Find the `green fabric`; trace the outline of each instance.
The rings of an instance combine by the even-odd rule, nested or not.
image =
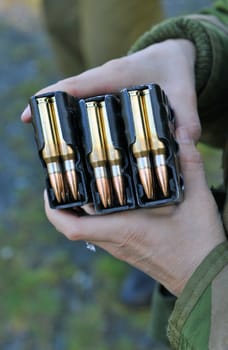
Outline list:
[[[224,176],[227,190],[227,180],[228,176],[227,161],[228,156],[227,143],[228,117],[227,119],[228,107],[227,89],[228,83],[228,71],[227,67],[228,59],[228,29],[225,23],[228,23],[228,0],[220,0],[211,8],[202,12],[203,14],[199,16],[186,16],[167,20],[158,25],[153,27],[140,38],[136,42],[131,49],[130,53],[144,48],[152,44],[161,42],[170,39],[188,39],[194,43],[196,50],[196,62],[195,66],[196,82],[196,88],[198,100],[198,110],[202,126],[202,141],[209,143],[210,145],[219,147],[224,150],[223,162],[224,168]],[[209,348],[209,341],[211,314],[211,285],[215,277],[228,263],[228,243],[225,242],[213,251],[209,255],[196,271],[186,286],[182,294],[177,301],[169,323],[168,334],[171,344],[174,349],[186,350],[205,350]],[[226,229],[228,228],[228,199],[227,197],[223,216]]]
[[[191,18],[187,16],[167,20],[156,26],[146,33],[135,43],[130,52],[133,52],[144,48],[151,44],[163,41],[168,39],[183,38],[187,39],[193,42],[196,48],[196,63],[195,67],[196,77],[196,88],[198,96],[198,109],[201,120],[203,133],[201,141],[208,143],[213,146],[223,148],[227,137],[228,121],[226,115],[228,108],[227,90],[228,80],[228,71],[227,67],[228,57],[228,35],[218,27],[211,23],[206,16],[204,21],[195,18]]]
[[[195,45],[197,51],[196,72],[196,81],[197,91],[201,91],[210,74],[210,68],[212,64],[212,53],[208,36],[208,34],[203,25],[198,21],[192,20],[186,17],[178,17],[174,19],[171,18],[154,27],[135,42],[129,53],[140,50],[154,43],[161,42],[168,39],[184,38],[192,41]]]
[[[203,11],[201,11],[202,13],[211,14],[215,16],[221,21],[228,24],[228,0],[218,0],[220,1],[216,1],[214,5],[209,9],[207,9]]]
[[[203,319],[209,318],[210,322],[210,314],[211,310],[208,298],[210,294],[210,285],[213,280],[222,270],[228,263],[228,242],[226,241],[215,248],[204,260],[194,273],[186,285],[183,292],[176,302],[174,310],[169,321],[168,333],[171,344],[174,349],[195,349],[203,350],[209,347],[192,347],[195,341],[193,331],[194,327],[199,329],[199,325],[201,325],[197,341],[203,344],[207,343],[208,339],[208,322],[199,323],[199,317],[203,317]],[[188,344],[188,347],[182,348],[182,344]]]
[[[228,106],[227,92],[228,80],[228,71],[227,67],[228,57],[228,33],[226,34],[221,32],[211,24],[207,24],[205,23],[210,41],[213,58],[211,67],[210,68],[210,76],[206,83],[203,91],[199,94],[198,103],[198,108],[203,130],[202,141],[216,147],[224,148],[227,140],[228,120],[227,116]]]
[[[211,287],[208,287],[203,295],[199,300],[196,308],[194,308],[191,315],[186,322],[182,332],[183,334],[180,341],[179,349],[183,350],[194,349],[208,349],[209,336],[210,332],[210,312],[211,306],[207,307],[211,304]],[[205,327],[196,327],[196,325],[199,325],[203,323]]]

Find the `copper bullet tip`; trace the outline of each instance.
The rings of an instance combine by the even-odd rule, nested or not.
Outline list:
[[[50,182],[56,198],[59,203],[63,200],[61,199],[62,197],[64,201],[65,200],[65,196],[62,195],[65,193],[64,188],[64,184],[63,180],[62,175],[61,173],[51,173],[53,174],[49,174],[49,176]]]
[[[77,179],[76,174],[74,170],[70,170],[72,171],[67,171],[66,174],[67,181],[70,189],[70,191],[74,199],[77,200],[78,195],[77,192]]]
[[[106,168],[103,166],[99,166],[94,168],[94,172],[96,181],[97,189],[101,199],[104,208],[110,207],[112,204],[112,198],[111,189],[107,173]]]
[[[64,161],[64,165],[65,173],[67,181],[68,186],[72,195],[75,200],[77,200],[78,195],[77,190],[77,177],[75,169],[74,162],[72,159],[68,159]]]
[[[96,181],[97,187],[102,203],[104,207],[105,208],[109,207],[112,205],[111,196],[110,184],[109,183],[108,178],[104,178],[105,177],[101,178],[97,178]]]
[[[151,169],[149,168],[142,168],[144,169],[139,169],[139,174],[141,182],[145,192],[148,199],[152,199],[154,195],[153,190],[152,180],[152,176]]]
[[[160,165],[162,166],[156,167],[156,173],[158,180],[160,186],[164,197],[167,197],[169,193],[168,188],[168,178],[167,167],[164,165]]]
[[[153,178],[152,174],[151,165],[149,157],[140,157],[138,158],[137,159],[137,163],[139,174],[140,180],[144,189],[145,192],[148,199],[152,199],[154,195],[153,186]]]
[[[125,204],[125,200],[124,185],[123,177],[121,173],[121,169],[120,165],[115,164],[111,166],[112,180],[114,189],[117,196],[118,201],[121,206]]]
[[[125,203],[124,192],[124,187],[123,180],[122,176],[115,176],[111,179],[113,180],[113,185],[119,202],[122,207]]]
[[[168,173],[166,165],[165,154],[162,154],[160,150],[160,152],[154,156],[155,169],[158,182],[164,196],[165,197],[167,197],[169,193],[168,188]]]

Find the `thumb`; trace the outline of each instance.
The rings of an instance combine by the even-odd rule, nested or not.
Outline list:
[[[181,170],[183,174],[184,178],[186,196],[188,192],[189,193],[195,193],[203,188],[207,187],[207,184],[205,174],[202,157],[196,147],[193,140],[190,136],[187,128],[181,127],[176,129],[176,135],[177,141],[179,145],[179,150]]]

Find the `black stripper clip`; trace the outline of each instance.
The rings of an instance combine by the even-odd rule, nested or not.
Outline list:
[[[46,173],[46,185],[50,206],[59,209],[79,207],[85,204],[92,203],[96,213],[105,214],[139,208],[150,208],[179,203],[183,197],[183,182],[179,166],[178,145],[175,139],[175,125],[174,114],[162,89],[157,84],[147,84],[121,90],[120,95],[102,95],[79,100],[63,92],[54,92],[31,97],[30,102],[32,113],[32,119],[39,156]]]
[[[34,129],[36,142],[40,158],[47,175],[46,182],[46,186],[49,200],[51,208],[64,208],[80,206],[87,202],[88,198],[85,181],[85,177],[81,155],[81,151],[80,140],[78,130],[78,109],[77,100],[64,92],[59,92],[48,93],[31,97],[30,103],[32,114],[32,121]]]
[[[120,113],[120,108],[119,99],[113,95],[107,95],[103,96],[98,96],[80,100],[79,102],[81,111],[83,144],[85,153],[88,172],[88,177],[94,205],[96,212],[103,213],[108,213],[130,209],[135,207],[135,201],[129,169],[130,167],[125,141],[124,126]]]
[[[169,105],[167,97],[161,88],[155,84],[149,84],[138,86],[128,89],[121,90],[121,99],[122,113],[125,125],[125,131],[132,170],[132,175],[137,202],[139,207],[157,207],[180,202],[182,200],[183,184],[182,178],[180,172],[177,153],[178,153],[178,146],[175,140],[174,132],[175,128],[174,121],[174,115]]]

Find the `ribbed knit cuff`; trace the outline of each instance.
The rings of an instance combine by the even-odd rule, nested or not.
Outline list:
[[[186,17],[179,17],[167,20],[155,26],[149,31],[139,38],[131,48],[130,53],[137,51],[155,43],[161,42],[165,40],[172,39],[186,39],[191,41],[194,43],[196,50],[196,62],[195,66],[196,78],[196,85],[197,93],[199,94],[205,86],[209,78],[211,68],[212,64],[212,50],[211,45],[207,31],[203,24],[199,21]]]

